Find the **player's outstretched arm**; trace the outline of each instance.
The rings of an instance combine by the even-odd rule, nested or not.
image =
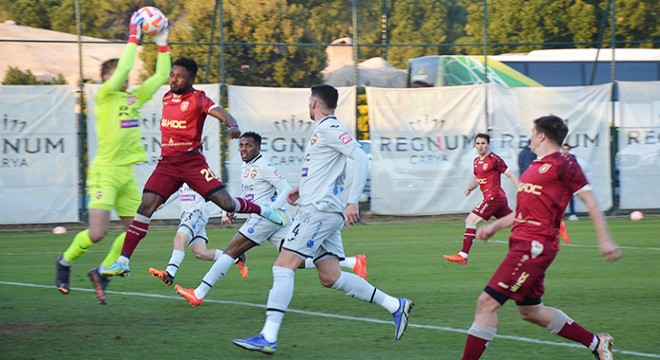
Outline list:
[[[134,90],[139,102],[143,104],[150,100],[159,89],[163,85],[168,83],[171,69],[171,57],[169,51],[168,41],[169,35],[169,24],[167,19],[164,19],[167,23],[163,30],[154,36],[153,37],[158,46],[158,54],[155,73],[142,84],[141,86]]]
[[[499,219],[494,222],[481,227],[477,231],[477,236],[481,239],[485,241],[491,237],[497,232],[502,229],[507,228],[512,226],[515,216],[515,212],[512,213],[504,217]]]
[[[513,183],[516,188],[517,190],[519,186],[519,178],[509,169],[507,169],[504,173]]]
[[[464,195],[467,196],[475,189],[478,187],[478,183],[476,179],[477,178],[473,176],[468,186],[464,191]]]
[[[585,191],[581,191],[576,194],[585,205],[587,209],[597,234],[597,238],[600,251],[608,261],[616,261],[622,256],[621,251],[612,238],[607,226],[603,212],[600,209],[599,205],[595,196],[591,190],[587,190]]]
[[[210,115],[225,123],[228,128],[228,134],[231,139],[238,138],[240,137],[241,133],[238,123],[232,115],[220,107],[219,106],[215,106],[209,110],[208,113]]]
[[[113,92],[121,90],[127,80],[134,63],[137,51],[137,46],[141,36],[141,24],[145,19],[136,11],[131,18],[129,24],[129,35],[128,42],[118,62],[114,71],[108,80],[103,83],[96,96],[100,99]]]

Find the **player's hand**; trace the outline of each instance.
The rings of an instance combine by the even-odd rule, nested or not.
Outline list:
[[[611,261],[615,261],[621,258],[622,254],[621,251],[617,245],[612,241],[606,241],[608,242],[601,243],[600,248],[601,253],[602,253],[606,260]]]
[[[129,27],[129,42],[133,42],[137,43],[140,39],[142,34],[141,25],[144,21],[144,17],[137,11],[133,13],[133,14],[130,20]]]
[[[294,206],[298,206],[297,201],[298,200],[300,196],[299,191],[299,187],[296,187],[292,189],[287,196],[287,201],[290,205]]]
[[[481,239],[485,241],[486,241],[496,232],[494,227],[492,223],[483,226],[477,229],[476,235]]]
[[[467,196],[471,193],[472,190],[468,187],[464,190],[464,195]]]
[[[159,47],[166,46],[168,45],[168,41],[170,28],[169,22],[167,18],[164,19],[165,22],[165,26],[160,32],[155,35],[153,35],[153,38],[155,42]]]
[[[230,225],[235,217],[235,213],[228,213],[224,216],[222,216],[221,220],[221,224],[224,225]]]
[[[359,220],[359,209],[358,205],[353,203],[349,203],[346,208],[344,213],[345,217],[345,224],[348,228],[349,227],[353,224],[357,223]]]
[[[230,139],[233,139],[240,138],[241,132],[240,128],[237,126],[230,126],[228,132]]]

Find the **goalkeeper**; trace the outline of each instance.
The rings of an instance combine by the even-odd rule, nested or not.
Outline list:
[[[87,186],[89,217],[88,228],[78,233],[65,251],[56,261],[56,287],[63,294],[68,294],[70,290],[70,266],[93,245],[103,239],[109,230],[111,212],[114,208],[126,230],[131,223],[141,200],[141,192],[136,182],[133,164],[147,162],[140,126],[140,108],[149,100],[160,87],[168,82],[171,68],[171,59],[168,46],[169,24],[159,34],[152,36],[158,47],[158,54],[155,74],[148,79],[139,87],[130,92],[126,91],[128,77],[134,63],[141,34],[141,25],[144,19],[137,11],[130,19],[128,42],[120,58],[105,61],[101,66],[101,76],[103,83],[94,98],[94,110],[96,117],[97,152],[88,171]],[[124,232],[116,237],[107,256],[99,267],[89,270],[88,275],[94,285],[97,298],[100,304],[106,304],[105,289],[109,280],[99,273],[119,257],[126,233]]]

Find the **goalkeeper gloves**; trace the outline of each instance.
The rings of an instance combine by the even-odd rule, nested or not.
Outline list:
[[[128,42],[131,43],[138,44],[142,34],[141,25],[144,21],[143,16],[138,12],[134,12],[130,20],[129,27],[129,37]]]
[[[167,52],[168,50],[168,43],[169,33],[170,27],[168,19],[165,19],[165,25],[163,29],[157,34],[152,36],[154,37],[153,38],[158,47],[158,51],[161,52]]]

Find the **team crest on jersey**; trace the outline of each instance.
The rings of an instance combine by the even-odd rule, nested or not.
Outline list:
[[[310,140],[310,145],[314,145],[318,140],[318,136],[315,132]]]
[[[180,110],[182,111],[186,111],[188,109],[189,105],[189,101],[184,101],[182,102],[181,102],[180,106]]]
[[[539,173],[544,174],[542,173],[546,173],[550,169],[552,165],[548,164],[543,164],[539,169]]]
[[[340,135],[339,138],[344,144],[346,144],[352,141],[352,138],[349,133],[348,134],[347,132]]]
[[[134,94],[130,94],[127,98],[127,103],[129,106],[135,104],[136,102],[136,96]]]
[[[252,169],[251,174],[250,172],[250,177],[253,179],[257,177],[257,171],[256,169]]]
[[[484,163],[482,167],[484,171],[488,169],[488,164],[486,163]]]

